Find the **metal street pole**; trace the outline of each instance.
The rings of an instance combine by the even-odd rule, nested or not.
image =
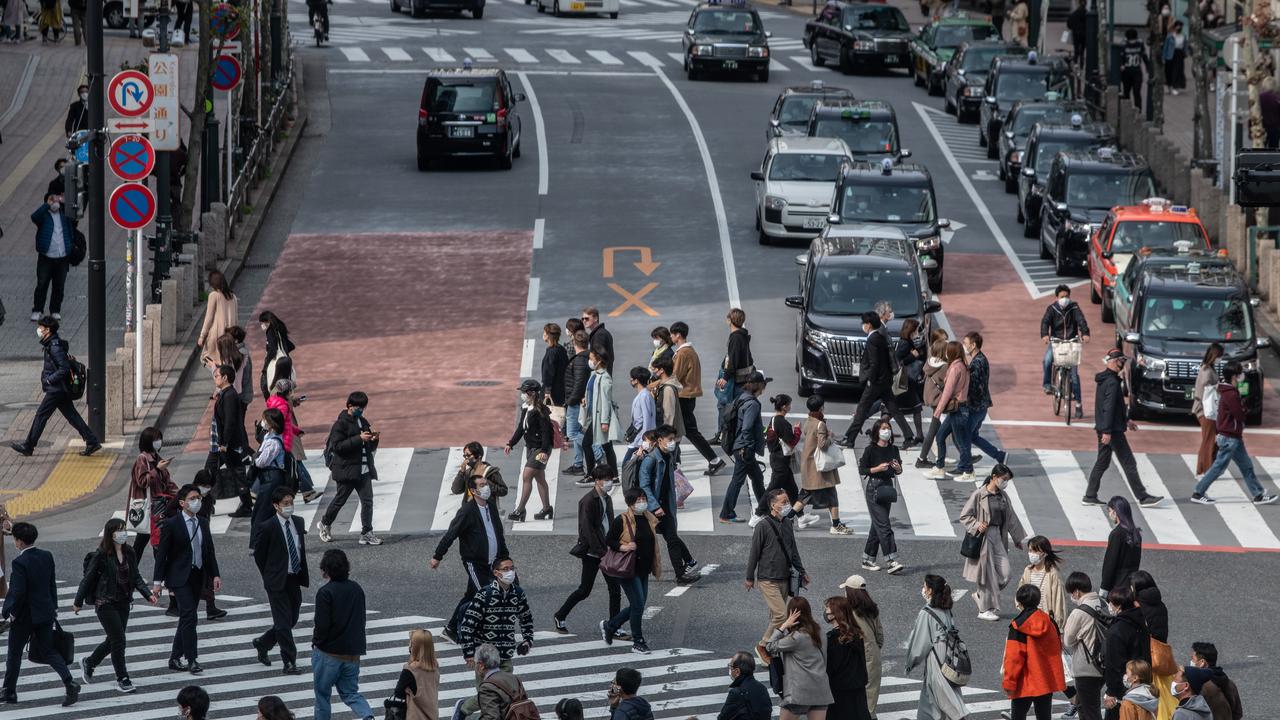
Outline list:
[[[170,247],[172,223],[171,170],[171,151],[160,151],[157,155],[157,199],[156,242],[162,248]],[[170,48],[168,27],[170,18],[168,0],[162,0],[156,22],[158,47],[158,53],[168,53]],[[150,295],[152,304],[161,302],[159,277],[162,270],[158,266],[154,269],[158,280],[153,281]],[[139,254],[143,250],[139,247]]]
[[[87,390],[88,424],[99,440],[105,437],[106,304],[104,187],[105,183],[104,153],[105,104],[103,14],[104,0],[88,0],[86,11],[86,41],[88,57],[89,123],[91,133],[89,148],[88,254],[88,355],[89,385]]]

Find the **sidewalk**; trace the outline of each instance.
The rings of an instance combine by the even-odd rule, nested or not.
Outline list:
[[[42,357],[28,318],[35,285],[34,228],[28,216],[41,204],[57,158],[65,156],[64,120],[77,85],[85,81],[87,65],[86,46],[75,47],[69,36],[59,44],[28,43],[0,45],[0,119],[13,107],[17,109],[0,129],[4,140],[0,151],[0,225],[6,232],[0,243],[0,295],[5,301],[7,320],[0,328],[0,430],[0,497],[13,516],[27,516],[70,501],[95,490],[119,456],[132,457],[132,453],[109,447],[92,458],[81,458],[76,451],[80,439],[59,416],[52,419],[33,457],[25,458],[6,448],[9,441],[24,439],[40,397],[38,380]],[[107,299],[107,354],[121,342],[124,331],[125,285],[125,233],[106,220]],[[68,273],[61,334],[70,344],[71,352],[87,360],[87,262]],[[144,61],[150,50],[120,31],[107,31],[104,48],[106,74],[108,78],[124,63]],[[195,74],[195,45],[176,49],[182,61],[182,96],[187,104]],[[107,191],[117,184],[108,171]],[[81,414],[88,410],[80,403]]]

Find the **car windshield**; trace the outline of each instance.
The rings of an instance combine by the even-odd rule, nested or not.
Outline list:
[[[1252,337],[1251,319],[1244,302],[1234,298],[1198,298],[1185,300],[1163,297],[1148,297],[1145,302],[1142,317],[1142,332],[1146,337],[1158,339],[1211,342],[1225,342],[1246,340]]]
[[[910,28],[904,14],[896,8],[884,7],[862,9],[846,11],[844,22],[855,29],[870,30],[884,30],[908,32]]]
[[[1010,130],[1015,133],[1015,137],[1027,137],[1036,123],[1046,118],[1053,109],[1049,107],[1033,107],[1020,108],[1014,118]]]
[[[1046,142],[1039,142],[1037,152],[1035,167],[1036,171],[1042,178],[1050,172],[1054,158],[1059,152],[1071,149],[1086,149],[1092,147],[1101,147],[1106,144],[1099,140],[1091,138],[1078,138],[1070,140]]]
[[[999,101],[1010,101],[1029,98],[1041,99],[1051,89],[1050,84],[1051,74],[1047,72],[1010,72],[1000,74],[996,95]],[[1053,78],[1054,82],[1058,82],[1058,78]]]
[[[991,36],[994,32],[994,28],[989,25],[954,25],[950,26],[940,26],[937,30],[934,43],[936,47],[958,47],[966,42],[984,40]]]
[[[813,313],[839,315],[856,315],[873,310],[879,301],[887,301],[894,309],[896,317],[907,317],[918,315],[920,302],[918,286],[911,272],[899,269],[835,267],[829,266],[816,270],[813,280],[810,309]]]
[[[833,182],[837,179],[841,163],[844,159],[843,155],[812,153],[784,153],[775,156],[770,167],[769,179],[775,181],[812,182]]]
[[[989,48],[971,48],[965,54],[962,67],[967,74],[980,73],[985,74],[989,69],[993,58],[1011,53],[1008,49],[1001,47],[993,47]]]
[[[829,137],[843,139],[854,154],[881,154],[897,152],[897,140],[894,123],[886,121],[870,121],[842,118],[826,118],[817,120],[812,136]]]
[[[933,222],[935,215],[935,205],[932,191],[926,187],[909,187],[897,185],[845,185],[841,205],[841,216],[845,221],[925,223]]]
[[[1149,174],[1093,173],[1076,173],[1067,178],[1067,202],[1070,206],[1080,208],[1109,208],[1121,205],[1135,205],[1142,199],[1156,195],[1154,185]]]
[[[816,96],[793,95],[785,98],[779,113],[779,121],[783,124],[807,124],[812,109],[818,100]]]
[[[454,113],[486,113],[494,111],[494,98],[496,83],[487,83],[475,84],[466,81],[456,82],[442,81],[435,86],[430,105],[433,112]]]
[[[758,32],[758,26],[754,16],[750,12],[738,11],[715,11],[711,12],[699,12],[694,19],[693,29],[698,32],[711,34],[722,33],[753,33]]]
[[[1118,224],[1113,235],[1110,250],[1115,253],[1132,253],[1143,247],[1170,250],[1176,249],[1176,243],[1189,243],[1188,249],[1205,249],[1207,244],[1200,226],[1196,223],[1188,222],[1126,221]]]

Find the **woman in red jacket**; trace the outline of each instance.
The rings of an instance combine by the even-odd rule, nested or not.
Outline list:
[[[1052,693],[1064,691],[1066,686],[1061,655],[1061,643],[1057,628],[1048,615],[1038,608],[1041,600],[1039,589],[1032,585],[1023,585],[1017,591],[1015,598],[1019,613],[1011,623],[1005,649],[1003,673],[1003,688],[1011,700],[1011,720],[1025,720],[1029,710],[1034,708],[1036,720],[1051,720]]]

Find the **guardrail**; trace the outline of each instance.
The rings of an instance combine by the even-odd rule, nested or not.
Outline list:
[[[238,172],[228,194],[227,204],[229,221],[234,223],[241,216],[241,212],[249,193],[261,178],[267,163],[271,157],[276,143],[276,135],[282,124],[294,91],[295,63],[291,52],[281,80],[276,87],[276,96],[263,126],[254,128],[255,136],[248,152],[237,162]]]

